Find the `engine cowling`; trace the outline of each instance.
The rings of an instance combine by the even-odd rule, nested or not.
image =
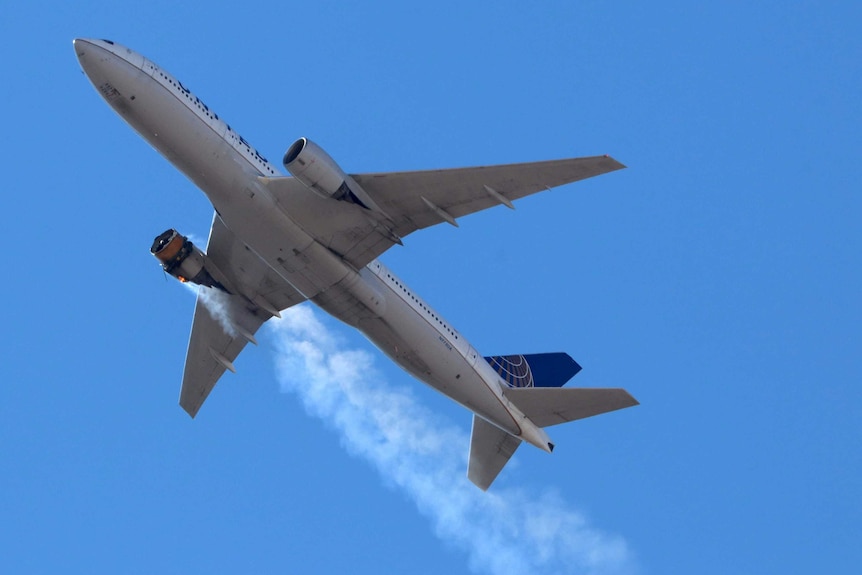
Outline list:
[[[341,200],[356,201],[347,183],[348,177],[332,158],[319,146],[306,138],[300,138],[290,146],[283,158],[283,164],[290,174],[309,188],[322,197]]]
[[[161,263],[164,271],[176,278],[183,283],[187,282],[216,288],[229,293],[227,289],[218,281],[214,277],[207,268],[215,266],[208,259],[206,255],[189,240],[173,229],[169,229],[156,237],[151,248],[151,252]]]

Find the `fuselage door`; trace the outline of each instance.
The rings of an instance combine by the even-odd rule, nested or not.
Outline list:
[[[478,352],[471,346],[470,346],[467,353],[467,359],[470,365],[471,366],[475,366],[478,358]]]
[[[143,57],[143,71],[151,77],[155,77],[158,69],[154,63]]]

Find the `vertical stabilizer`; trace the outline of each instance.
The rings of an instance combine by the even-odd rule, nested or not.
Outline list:
[[[566,353],[551,353],[529,354],[498,356],[488,356],[484,358],[491,366],[508,387],[561,387],[581,370],[581,366]]]

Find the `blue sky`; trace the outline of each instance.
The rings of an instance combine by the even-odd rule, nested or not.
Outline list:
[[[442,573],[507,573],[522,563],[528,571],[660,573],[854,572],[862,560],[862,425],[860,421],[862,154],[862,8],[851,2],[619,2],[448,2],[344,6],[335,2],[213,2],[186,7],[158,2],[10,3],[0,24],[8,50],[0,63],[3,128],[5,268],[0,404],[0,571],[12,573]],[[627,387],[642,406],[553,429],[554,455],[524,446],[487,495],[456,499],[465,471],[470,414],[403,374],[359,335],[317,312],[323,354],[359,358],[361,389],[406,401],[406,417],[452,438],[443,454],[423,460],[402,446],[393,459],[381,460],[380,430],[336,424],[308,398],[311,386],[332,383],[298,354],[283,326],[268,330],[237,361],[238,374],[225,376],[194,422],[176,404],[194,297],[162,273],[148,251],[152,238],[168,227],[206,238],[212,211],[204,196],[111,112],[80,71],[70,41],[76,36],[109,38],[137,50],[171,72],[268,157],[276,160],[297,137],[307,136],[323,146],[348,172],[454,167],[609,153],[629,169],[522,200],[514,212],[501,207],[416,234],[382,259],[485,354],[568,350],[584,367],[573,385]],[[532,507],[559,524],[542,547],[534,531],[512,528]],[[451,482],[452,490],[422,491],[423,473]],[[345,420],[361,423],[361,401]]]

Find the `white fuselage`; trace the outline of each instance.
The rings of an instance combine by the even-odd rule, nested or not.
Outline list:
[[[502,429],[546,451],[550,451],[548,436],[507,400],[496,372],[455,329],[438,315],[378,260],[358,271],[313,238],[279,206],[259,178],[282,176],[281,172],[176,79],[144,57],[124,47],[106,41],[78,39],[74,42],[82,67],[101,95],[133,128],[204,192],[228,228],[294,288],[338,319],[357,328],[394,361],[411,374]]]

